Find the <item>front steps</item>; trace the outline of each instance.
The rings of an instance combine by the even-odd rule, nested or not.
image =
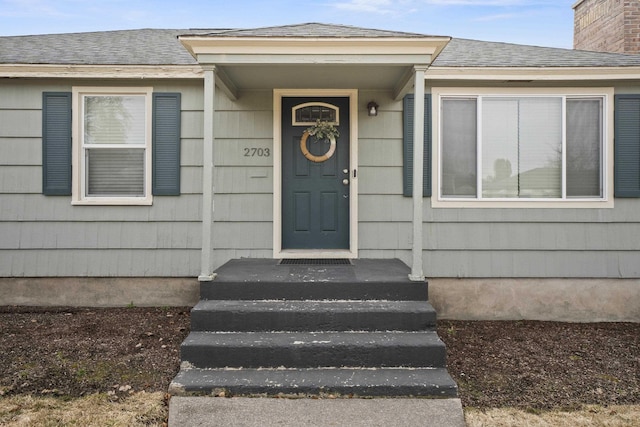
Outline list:
[[[427,300],[427,283],[410,282],[407,278],[408,268],[398,260],[355,260],[354,265],[320,266],[298,265],[278,265],[277,260],[243,260],[230,261],[218,270],[216,280],[201,285],[201,300],[192,311],[192,331],[182,344],[182,367],[168,390],[173,395],[195,394],[257,395],[322,395],[455,397],[458,389],[446,370],[446,354],[444,345],[435,332],[435,312]]]

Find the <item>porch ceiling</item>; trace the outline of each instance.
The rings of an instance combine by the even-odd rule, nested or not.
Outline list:
[[[231,80],[238,89],[304,88],[329,88],[378,89],[394,89],[404,76],[412,70],[411,66],[387,65],[357,65],[351,64],[341,65],[319,64],[297,64],[281,65],[257,64],[253,65],[222,66],[220,68]]]

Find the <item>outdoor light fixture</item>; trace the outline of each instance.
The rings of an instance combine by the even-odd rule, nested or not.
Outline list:
[[[371,116],[377,116],[378,112],[378,109],[379,105],[374,101],[372,101],[367,104],[368,115]]]

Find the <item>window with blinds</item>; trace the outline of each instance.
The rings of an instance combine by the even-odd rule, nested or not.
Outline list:
[[[603,128],[603,97],[538,96],[520,97],[477,96],[473,97],[444,97],[441,102],[441,146],[442,160],[440,186],[441,197],[453,199],[481,199],[490,200],[533,199],[546,200],[591,199],[604,197],[603,170],[604,135]]]
[[[147,93],[134,94],[104,93],[83,93],[80,98],[82,116],[80,134],[82,140],[81,147],[82,173],[82,194],[84,199],[99,198],[146,198],[149,194],[149,186],[147,182],[148,155],[150,141],[149,128],[149,108],[150,98]]]

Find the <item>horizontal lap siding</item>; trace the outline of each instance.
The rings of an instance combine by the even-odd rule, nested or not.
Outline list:
[[[379,106],[378,116],[369,117],[362,105],[359,116],[358,166],[358,187],[359,191],[358,204],[359,228],[358,232],[359,254],[360,258],[398,258],[407,263],[410,261],[412,205],[411,200],[402,196],[402,176],[403,158],[402,135],[402,101],[394,101],[388,92],[367,91],[360,93],[361,102],[375,99]]]
[[[214,151],[214,176],[215,200],[213,239],[214,257],[214,268],[233,258],[247,257],[271,258],[273,249],[273,101],[272,91],[246,91],[238,101],[232,101],[221,94],[217,93],[216,136]]]
[[[17,248],[21,250],[46,249],[81,249],[85,250],[100,249],[134,249],[138,250],[147,249],[201,249],[201,222],[195,222],[57,222],[6,222],[0,223],[0,250],[11,250]]]
[[[200,249],[187,250],[165,249],[144,250],[138,249],[89,250],[49,249],[35,249],[33,250],[18,250],[0,251],[0,271],[6,276],[23,277],[70,277],[74,276],[103,277],[186,277],[195,276],[200,267]]]
[[[200,194],[184,195],[177,197],[156,197],[152,207],[142,206],[72,206],[68,197],[46,197],[40,194],[0,194],[0,217],[2,222],[34,221],[47,222],[70,222],[74,223],[91,222],[137,222],[148,221],[155,222],[160,221],[197,222],[201,221],[202,200]]]
[[[72,206],[70,196],[42,196],[42,112],[42,91],[70,92],[74,82],[52,82],[44,83],[14,80],[0,82],[0,277],[17,276],[101,276],[110,277],[163,276],[172,277],[197,276],[200,268],[202,189],[202,152],[203,106],[202,83],[168,84],[161,82],[129,82],[130,85],[154,86],[154,92],[178,92],[182,93],[181,176],[181,196],[155,196],[152,206]],[[86,81],[81,85],[96,86],[109,84]],[[113,86],[121,86],[122,82],[113,82]]]
[[[640,278],[640,268],[637,251],[567,251],[563,250],[545,251],[528,251],[464,250],[462,251],[427,251],[424,256],[425,262],[424,267],[426,274],[430,277],[490,278]]]
[[[0,166],[40,166],[42,155],[42,143],[40,137],[13,138],[9,137],[5,138],[1,137],[2,141],[0,145]]]
[[[425,271],[429,277],[481,277],[606,278],[640,278],[640,219],[637,214],[640,209],[640,202],[636,199],[616,199],[614,209],[437,209],[425,208],[425,224],[423,232]]]

